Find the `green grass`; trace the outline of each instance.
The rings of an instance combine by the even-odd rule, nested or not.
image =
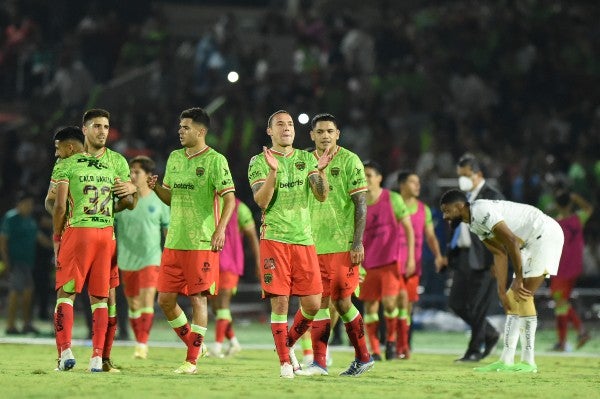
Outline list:
[[[349,347],[333,347],[334,362],[328,377],[297,377],[291,381],[279,378],[279,366],[276,354],[272,349],[272,339],[268,325],[259,323],[237,324],[237,334],[244,348],[237,357],[224,359],[204,358],[199,361],[199,373],[192,376],[176,375],[172,372],[185,358],[185,349],[163,320],[158,319],[153,330],[149,360],[134,360],[132,342],[116,341],[112,357],[122,369],[121,374],[97,373],[92,374],[86,371],[91,351],[88,341],[75,341],[73,348],[78,364],[71,372],[54,372],[56,352],[52,339],[32,339],[26,344],[22,339],[0,338],[0,388],[2,398],[237,398],[371,398],[555,398],[595,398],[600,396],[600,341],[596,337],[583,348],[584,352],[559,355],[547,352],[555,337],[552,330],[540,330],[537,339],[537,362],[540,372],[536,374],[476,373],[472,371],[472,365],[454,364],[452,360],[461,355],[467,341],[465,333],[451,333],[416,331],[414,338],[415,353],[409,361],[378,362],[373,370],[358,378],[346,378],[337,376],[350,364],[353,354]],[[82,338],[86,333],[79,319],[76,323],[75,338]],[[497,359],[498,352],[490,356],[489,362]],[[212,341],[213,331],[209,331],[208,341]],[[39,325],[47,331],[49,325]]]

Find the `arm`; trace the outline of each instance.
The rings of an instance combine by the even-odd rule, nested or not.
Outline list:
[[[170,206],[171,202],[171,191],[158,184],[157,183],[158,175],[147,176],[149,177],[147,181],[149,188],[153,190],[157,195],[162,202],[169,206]]]
[[[248,241],[253,257],[255,261],[256,269],[256,274],[260,281],[260,268],[261,264],[260,259],[259,242],[258,235],[256,231],[256,228],[254,223],[246,226],[242,229],[243,236],[244,235]]]
[[[410,216],[406,216],[399,220],[399,222],[404,228],[407,240],[408,256],[406,266],[406,277],[413,275],[415,272],[416,267],[415,260],[415,242],[414,231],[411,220]]]
[[[351,261],[354,264],[361,264],[364,259],[364,249],[362,241],[366,223],[367,208],[366,199],[366,192],[360,192],[350,196],[354,204],[354,234],[352,247],[350,251]]]
[[[506,294],[507,286],[508,256],[507,258],[506,252],[502,245],[494,239],[487,239],[483,241],[484,244],[492,254],[494,259],[491,271],[497,282],[497,289],[499,298],[506,312],[511,310],[509,301]]]
[[[319,158],[317,167],[318,173],[309,176],[309,183],[311,187],[313,194],[318,201],[323,202],[325,201],[328,195],[329,190],[329,186],[326,175],[324,171],[333,157],[330,154],[331,148],[327,148],[324,152]]]
[[[520,249],[524,242],[512,232],[508,227],[505,222],[501,221],[492,227],[492,231],[498,244],[505,248],[506,252],[512,263],[515,275],[514,279],[511,286],[516,295],[524,299],[528,296],[533,295],[530,291],[524,288],[523,282],[522,259]]]
[[[118,197],[121,198],[125,197],[129,195],[132,195],[137,192],[137,187],[130,181],[125,182],[121,181],[115,183],[113,190],[114,194]]]
[[[224,203],[219,222],[215,229],[215,231],[212,236],[211,243],[211,249],[214,251],[219,251],[223,248],[225,241],[225,231],[228,224],[235,208],[235,196],[233,192],[227,192],[223,197]]]
[[[115,213],[123,211],[125,209],[133,210],[135,206],[137,203],[137,195],[125,195],[127,196],[120,197],[114,206],[114,211]]]
[[[426,241],[428,246],[432,252],[435,258],[434,262],[436,271],[439,273],[441,269],[447,265],[447,258],[442,255],[440,248],[439,243],[435,234],[433,224],[427,224],[425,227],[425,235]]]
[[[576,193],[571,193],[570,196],[571,201],[580,209],[589,216],[593,213],[594,209],[593,205],[584,199],[583,197]]]
[[[263,210],[267,208],[271,201],[275,190],[276,178],[278,166],[278,161],[273,155],[270,149],[263,147],[263,152],[266,161],[270,169],[264,182],[254,184],[252,187],[253,197],[258,206]]]
[[[53,248],[53,245],[52,240],[51,240],[44,234],[40,231],[37,232],[36,238],[37,242],[44,247],[49,248]]]
[[[54,245],[55,257],[57,256],[60,243],[60,238],[63,232],[65,223],[65,217],[67,209],[67,197],[69,188],[69,184],[64,182],[58,184],[56,188],[56,199],[53,210],[53,241]]]
[[[53,214],[53,210],[54,204],[56,197],[56,186],[51,182],[48,189],[47,195],[45,199],[45,208],[48,213],[52,215]]]

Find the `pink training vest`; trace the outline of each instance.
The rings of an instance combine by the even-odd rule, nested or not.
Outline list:
[[[425,205],[421,201],[417,201],[417,210],[414,214],[410,215],[411,221],[413,227],[415,240],[415,249],[414,253],[415,259],[415,275],[422,275],[422,252],[426,219]],[[399,234],[399,252],[400,274],[404,275],[406,271],[406,264],[408,257],[408,250],[406,233],[402,225],[400,223],[398,228]]]
[[[225,244],[219,256],[220,262],[220,271],[225,271],[234,273],[239,276],[243,275],[244,269],[244,262],[243,239],[242,234],[239,228],[238,217],[238,209],[240,202],[240,200],[236,198],[236,204],[233,213],[225,231]]]
[[[384,188],[377,202],[367,207],[367,214],[366,225],[363,240],[365,251],[365,258],[363,264],[364,269],[371,269],[387,265],[397,261],[398,257],[399,236],[398,235],[398,225],[391,202],[389,190]]]
[[[565,279],[577,278],[583,271],[583,256],[584,246],[583,225],[577,215],[572,215],[568,217],[557,221],[561,227],[564,233],[564,243],[558,271],[557,277]]]

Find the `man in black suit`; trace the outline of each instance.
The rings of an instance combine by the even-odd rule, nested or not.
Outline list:
[[[469,232],[468,225],[460,223],[455,229],[448,247],[448,264],[452,272],[452,284],[449,296],[449,307],[471,327],[471,336],[467,350],[463,357],[455,360],[459,362],[477,362],[490,354],[497,344],[499,337],[498,331],[491,325],[486,316],[491,304],[497,301],[496,284],[490,270],[493,263],[493,256],[484,246],[477,236]],[[477,199],[505,199],[501,193],[486,183],[481,167],[477,159],[471,154],[467,153],[461,157],[457,164],[457,174],[459,178],[459,188],[467,193],[467,198],[471,202]]]

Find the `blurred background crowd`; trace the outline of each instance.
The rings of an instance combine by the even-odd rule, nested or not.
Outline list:
[[[227,156],[235,179],[237,195],[260,214],[252,199],[246,175],[249,158],[270,142],[265,132],[267,117],[281,107],[295,115],[328,112],[337,116],[341,131],[340,144],[358,153],[362,159],[376,159],[388,174],[400,169],[415,169],[423,183],[421,198],[435,209],[440,194],[449,187],[456,187],[456,160],[466,151],[476,154],[485,166],[487,175],[509,199],[535,205],[552,214],[553,194],[558,187],[568,187],[598,206],[600,195],[600,8],[589,2],[526,0],[471,1],[315,0],[193,1],[99,0],[5,0],[0,6],[0,192],[0,213],[13,207],[18,189],[32,190],[38,197],[36,214],[42,228],[50,228],[42,206],[54,160],[52,133],[58,125],[80,125],[84,109],[101,106],[111,112],[109,147],[129,157],[142,154],[151,156],[162,169],[171,150],[180,147],[177,132],[179,111],[192,106],[206,107],[213,114],[208,143]],[[600,274],[600,219],[598,211],[586,227],[585,285],[597,288]],[[309,124],[296,123],[296,148],[310,147]]]

